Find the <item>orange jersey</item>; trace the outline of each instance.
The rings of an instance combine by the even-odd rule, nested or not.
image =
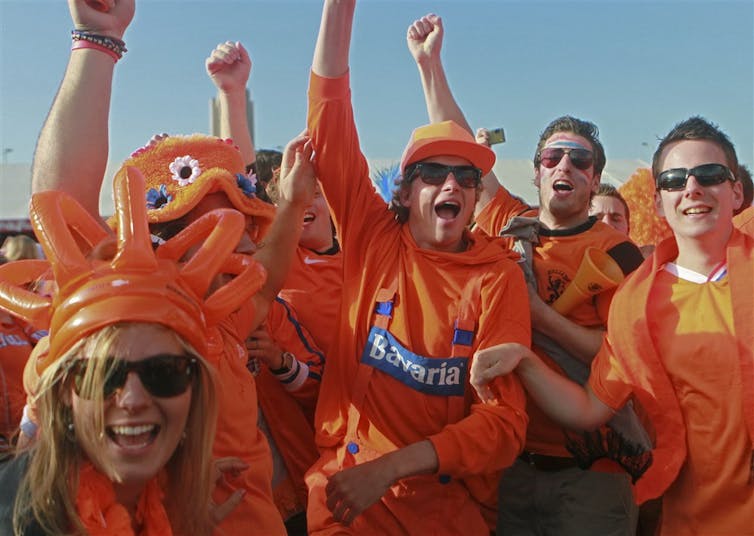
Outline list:
[[[279,295],[295,309],[300,321],[312,335],[318,347],[327,354],[334,334],[343,283],[342,274],[342,251],[331,255],[319,254],[299,246],[290,271]]]
[[[527,293],[521,272],[503,248],[486,237],[468,235],[469,247],[464,253],[447,253],[418,248],[407,226],[399,224],[371,185],[367,163],[360,151],[351,108],[348,76],[328,80],[312,73],[308,126],[318,154],[314,163],[343,245],[343,282],[340,321],[330,350],[316,414],[316,441],[323,455],[306,477],[310,488],[309,521],[313,534],[343,531],[359,534],[395,534],[405,532],[433,534],[489,534],[477,504],[470,499],[466,477],[494,473],[511,464],[522,448],[526,421],[523,390],[515,374],[504,377],[497,383],[498,405],[479,403],[467,381],[472,352],[508,341],[529,345],[530,323]],[[326,477],[342,469],[425,439],[431,440],[439,459],[439,475],[403,480],[355,520],[349,530],[334,523],[323,501]]]
[[[209,351],[208,360],[214,365],[217,372],[218,387],[217,391],[219,411],[213,455],[219,457],[235,456],[245,461],[250,467],[237,478],[225,477],[228,483],[221,482],[213,495],[215,502],[220,504],[236,489],[242,487],[247,490],[242,501],[220,524],[215,532],[218,536],[247,534],[251,527],[260,534],[285,536],[286,532],[282,519],[273,501],[272,486],[272,460],[267,439],[257,426],[258,412],[257,390],[254,378],[246,367],[248,356],[243,337],[251,331],[252,312],[245,306],[220,323],[219,327],[211,330],[208,342]]]
[[[267,367],[261,367],[260,374],[256,377],[260,408],[267,424],[267,429],[284,464],[286,478],[278,483],[277,473],[273,479],[275,501],[283,516],[287,517],[304,509],[307,503],[307,493],[304,477],[305,471],[318,459],[318,453],[314,440],[314,411],[324,366],[324,355],[317,347],[308,331],[299,321],[293,308],[278,297],[270,309],[265,326],[278,347],[293,354],[297,361],[290,373],[277,376],[272,374]]]
[[[0,439],[0,451],[4,446],[3,442],[8,442],[18,428],[26,401],[26,394],[23,383],[23,371],[32,349],[40,338],[46,335],[46,331],[36,331],[30,326],[8,316],[0,322],[0,436],[5,439]]]
[[[597,396],[610,407],[618,408],[632,395],[643,406],[654,428],[655,442],[652,465],[636,484],[637,499],[641,501],[663,494],[662,534],[754,534],[754,488],[751,484],[754,443],[754,326],[754,237],[734,231],[727,248],[727,278],[702,284],[685,281],[663,269],[664,264],[678,255],[673,239],[660,245],[652,259],[627,280],[616,295],[610,315],[607,339],[593,364],[590,386]]]
[[[609,252],[626,274],[636,268],[644,260],[638,249],[625,235],[591,217],[587,222],[574,228],[563,230],[539,229],[539,245],[533,249],[533,268],[537,279],[538,293],[545,303],[551,304],[559,297],[574,278],[587,248],[594,247]],[[549,418],[533,401],[529,401],[527,408],[530,420],[527,436],[526,450],[552,456],[571,456],[564,445],[564,436],[562,427]],[[496,195],[477,217],[477,226],[490,235],[497,235],[513,216],[526,212],[528,208],[522,201],[508,193],[504,188],[500,188]],[[614,291],[606,291],[576,306],[566,315],[568,319],[579,325],[592,328],[600,328],[606,325],[607,313]],[[561,368],[540,348],[535,345],[533,350],[553,369],[564,374]]]

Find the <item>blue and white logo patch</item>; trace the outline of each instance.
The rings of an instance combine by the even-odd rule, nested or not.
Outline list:
[[[424,393],[441,396],[464,396],[468,362],[468,358],[464,357],[450,358],[427,358],[416,354],[406,349],[386,330],[373,326],[370,331],[367,343],[361,358],[362,363],[382,371],[415,390]]]

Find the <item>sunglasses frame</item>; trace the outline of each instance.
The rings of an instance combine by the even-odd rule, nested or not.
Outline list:
[[[717,163],[708,163],[689,168],[673,168],[665,170],[658,174],[656,185],[657,190],[674,191],[684,190],[687,185],[689,177],[693,175],[700,186],[707,187],[722,184],[728,180],[734,182],[737,180],[731,169],[725,165]],[[667,175],[674,172],[682,172],[684,176],[681,183],[674,185],[663,184],[674,180],[667,178]],[[716,169],[715,176],[711,176],[713,172],[706,175],[703,168],[712,169]]]
[[[137,361],[129,361],[110,357],[104,358],[109,362],[103,366],[109,372],[103,383],[103,399],[108,399],[124,386],[131,372],[135,372],[145,390],[152,396],[158,398],[172,398],[185,393],[194,382],[200,370],[197,357],[190,354],[156,354]],[[85,393],[82,387],[86,373],[87,363],[91,358],[78,358],[71,361],[66,372],[67,376],[72,379],[74,391],[79,398],[91,400],[90,393]],[[164,374],[155,377],[155,372],[166,372],[168,377]],[[175,383],[178,379],[184,379],[184,382]]]
[[[481,183],[482,173],[481,169],[471,165],[452,166],[433,162],[418,162],[407,167],[407,174],[410,183],[418,177],[426,184],[435,186],[442,185],[447,179],[451,172],[453,173],[456,181],[462,188],[478,188]],[[436,170],[438,173],[436,177],[424,175],[421,170]],[[459,176],[459,172],[473,171],[474,171],[474,177],[470,178]],[[440,170],[442,170],[442,178],[440,178]]]
[[[589,169],[594,163],[594,152],[587,149],[577,148],[549,147],[541,150],[538,156],[538,162],[548,169],[551,169],[557,166],[561,161],[565,155],[568,155],[572,165],[576,168],[583,171]],[[550,165],[546,164],[545,160],[549,162],[554,158],[549,156],[545,156],[545,152],[550,152],[548,151],[561,152],[556,161]],[[589,157],[578,156],[583,153]]]

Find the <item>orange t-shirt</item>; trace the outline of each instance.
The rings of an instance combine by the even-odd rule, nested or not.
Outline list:
[[[267,439],[258,427],[258,410],[257,391],[254,378],[246,367],[248,357],[243,336],[251,332],[253,313],[250,302],[221,322],[219,327],[211,329],[208,339],[209,352],[207,358],[214,365],[217,372],[218,387],[217,392],[219,411],[213,455],[219,457],[236,456],[250,465],[236,480],[226,476],[227,483],[221,483],[212,495],[216,503],[222,502],[236,489],[242,487],[247,489],[242,501],[220,524],[215,532],[218,536],[247,534],[251,527],[260,534],[285,536],[286,532],[281,516],[273,501],[272,484],[272,459]]]
[[[46,332],[36,331],[28,325],[24,326],[20,322],[4,314],[0,324],[0,435],[8,442],[18,428],[26,401],[26,394],[23,383],[23,371],[32,349],[36,343]],[[0,439],[0,449],[4,442]]]
[[[553,231],[541,227],[539,234],[539,245],[534,248],[533,267],[537,282],[539,295],[545,303],[551,304],[559,297],[574,278],[587,248],[596,247],[604,251],[611,252],[624,272],[630,272],[644,260],[638,249],[621,233],[591,217],[586,223],[570,229]],[[530,419],[527,435],[526,449],[541,454],[566,457],[571,456],[563,444],[565,439],[562,427],[552,420],[532,400],[528,400],[527,409]],[[494,197],[477,217],[477,226],[489,235],[497,235],[512,217],[526,212],[527,205],[501,187]],[[607,323],[606,313],[615,290],[609,290],[576,306],[566,315],[569,320],[584,327],[603,328]],[[535,344],[532,348],[549,367],[564,375],[560,366]]]
[[[662,267],[665,260],[675,258],[677,251],[672,240],[658,246],[651,266],[645,265],[617,294],[611,314],[607,340],[593,364],[589,385],[600,400],[616,410],[633,396],[647,409],[656,433],[653,463],[636,484],[637,497],[641,500],[664,493],[661,535],[754,535],[754,487],[750,483],[753,443],[748,401],[752,400],[752,282],[752,252],[754,248],[751,238],[735,234],[728,248],[728,276],[708,283],[700,275]]]
[[[343,283],[342,270],[342,251],[332,254],[318,254],[299,246],[290,271],[279,296],[292,305],[300,321],[314,338],[316,344],[326,355],[331,345],[334,334]]]

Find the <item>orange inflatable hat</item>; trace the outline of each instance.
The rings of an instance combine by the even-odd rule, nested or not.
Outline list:
[[[162,324],[178,333],[201,353],[207,350],[207,329],[238,308],[262,286],[266,277],[265,269],[250,257],[233,253],[245,227],[245,218],[233,209],[218,209],[207,213],[155,250],[151,242],[144,201],[145,181],[138,168],[126,167],[116,175],[114,182],[116,248],[114,254],[100,259],[94,252],[107,250],[115,239],[86,210],[67,194],[55,191],[40,192],[32,196],[30,212],[32,225],[48,261],[19,261],[0,266],[0,308],[41,328],[49,328],[49,354],[37,362],[38,373],[63,355],[80,339],[108,325],[123,322],[146,322]],[[27,284],[49,271],[55,282],[53,297],[42,296],[28,290]],[[229,282],[210,292],[218,274],[235,275]],[[195,251],[186,262],[180,262],[189,250]]]

